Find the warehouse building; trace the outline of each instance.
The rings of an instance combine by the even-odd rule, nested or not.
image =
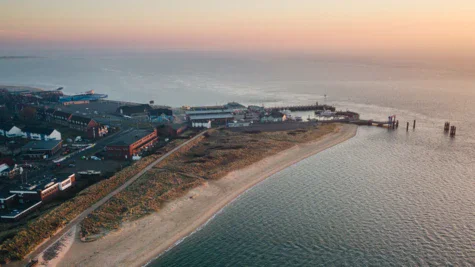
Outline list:
[[[132,131],[122,135],[116,140],[106,146],[106,153],[108,158],[119,159],[132,159],[133,155],[138,155],[141,151],[149,148],[153,146],[158,140],[157,130],[142,130],[136,129]]]

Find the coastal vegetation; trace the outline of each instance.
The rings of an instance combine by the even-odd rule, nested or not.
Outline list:
[[[166,202],[184,195],[189,190],[210,181],[224,177],[228,173],[251,165],[267,157],[294,146],[300,144],[316,140],[325,135],[340,130],[334,123],[317,127],[313,126],[303,129],[285,131],[265,132],[258,131],[236,132],[226,129],[219,129],[210,131],[204,140],[187,150],[166,159],[158,164],[151,170],[138,179],[135,183],[112,198],[102,206],[91,214],[82,222],[81,233],[83,240],[90,241],[103,236],[112,230],[118,229],[123,222],[135,220],[149,214],[159,211]]]
[[[21,259],[46,239],[53,235],[59,230],[85,210],[102,198],[114,190],[155,160],[175,147],[182,140],[176,140],[154,154],[144,158],[131,166],[125,168],[111,177],[95,184],[80,192],[78,195],[45,213],[25,223],[16,225],[7,229],[1,229],[7,231],[9,235],[4,235],[0,245],[0,262],[6,262]],[[8,225],[1,223],[0,227]]]

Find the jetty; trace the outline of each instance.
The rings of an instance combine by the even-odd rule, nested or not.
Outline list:
[[[328,110],[334,112],[337,110],[334,106],[326,105],[320,105],[317,101],[315,105],[300,105],[286,106],[268,107],[264,109],[269,112],[276,111],[288,110],[293,111],[307,111]]]

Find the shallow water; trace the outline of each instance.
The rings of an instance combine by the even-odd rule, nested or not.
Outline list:
[[[360,127],[356,137],[297,164],[275,175],[247,192],[227,207],[204,227],[155,261],[151,266],[307,266],[324,265],[336,266],[441,265],[470,266],[475,264],[475,72],[449,65],[437,66],[433,63],[355,61],[351,59],[265,57],[191,53],[165,53],[150,55],[47,55],[43,58],[0,60],[0,84],[18,84],[53,89],[64,85],[66,93],[78,93],[92,89],[116,99],[157,103],[175,106],[233,102],[273,105],[324,102],[361,113],[363,118],[384,120],[390,115],[397,114],[401,126],[397,131]],[[457,126],[457,138],[451,139],[442,131],[445,120]],[[405,131],[405,123],[417,119],[416,130]]]
[[[403,130],[391,132],[377,128],[361,127],[355,138],[307,159],[273,176],[244,194],[236,201],[229,205],[202,229],[160,257],[151,266],[378,266],[398,265],[411,266],[445,265],[466,266],[475,263],[475,219],[474,196],[475,184],[473,178],[474,165],[456,161],[458,143],[441,133],[428,138],[424,131],[407,132]]]

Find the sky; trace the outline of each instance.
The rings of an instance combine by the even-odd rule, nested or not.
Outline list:
[[[462,55],[475,53],[475,1],[471,0],[329,0],[246,0],[233,1],[219,0],[99,0],[0,0],[0,50],[10,48],[23,49],[126,49],[149,50],[261,51],[358,54],[363,53],[405,53],[452,54]]]

